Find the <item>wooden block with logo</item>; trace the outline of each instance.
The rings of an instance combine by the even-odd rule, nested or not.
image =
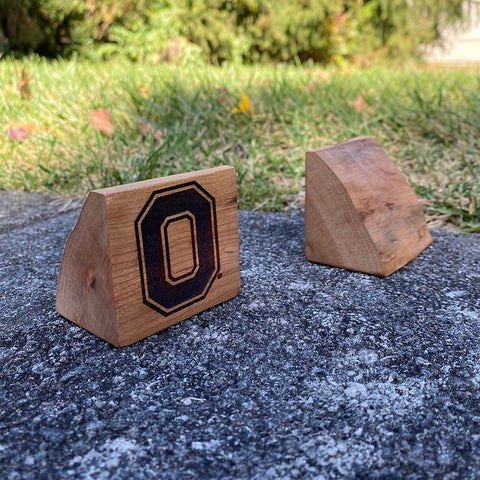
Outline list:
[[[369,137],[361,137],[340,144],[317,149],[306,153],[305,256],[310,261],[381,276],[388,276],[418,256],[432,241],[421,206],[408,182],[375,140]]]
[[[76,224],[66,243],[58,281],[56,308],[61,315],[116,346],[128,345],[237,295],[240,287],[236,175],[234,167],[223,166],[215,168],[92,191],[88,195]]]

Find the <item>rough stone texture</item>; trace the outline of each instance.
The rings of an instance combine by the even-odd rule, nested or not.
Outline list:
[[[19,191],[0,191],[0,233],[26,225],[31,222],[53,217],[59,214],[78,208],[83,203],[82,199],[52,196],[48,196],[36,193],[27,193]]]
[[[78,217],[79,209],[58,214],[48,201],[49,214],[24,223],[0,218],[0,224],[10,224],[0,234],[0,477],[7,479],[257,479],[404,478],[480,479],[480,236],[433,231],[434,243],[409,265],[385,279],[306,262],[303,253],[303,217],[240,211],[242,291],[234,299],[126,348],[116,349],[57,315],[54,310],[57,274],[66,238]],[[31,219],[38,197],[30,196],[31,210],[22,213]],[[0,191],[0,205],[7,194]]]

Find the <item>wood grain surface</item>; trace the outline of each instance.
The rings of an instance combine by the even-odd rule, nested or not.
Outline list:
[[[116,346],[128,345],[217,304],[230,299],[238,293],[240,286],[236,175],[234,167],[224,166],[191,173],[181,174],[93,191],[88,195],[78,221],[66,244],[58,282],[56,309],[60,314]],[[200,272],[209,279],[202,291],[189,297],[189,285],[198,284]],[[163,305],[163,290],[168,291],[168,304]],[[153,260],[155,268],[148,265],[148,259]],[[194,214],[198,203],[203,209]],[[212,267],[205,268],[206,260],[212,263]],[[188,202],[181,205],[186,195]]]
[[[431,236],[426,224],[422,208],[415,194],[405,178],[374,139],[369,137],[361,137],[341,144],[330,146],[307,152],[306,157],[305,256],[310,261],[386,277],[417,257],[419,253],[431,243]]]

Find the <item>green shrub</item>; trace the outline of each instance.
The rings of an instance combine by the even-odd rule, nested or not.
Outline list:
[[[240,60],[249,63],[260,61],[273,62],[286,62],[311,60],[324,63],[334,61],[353,60],[357,57],[377,56],[403,58],[418,55],[423,45],[440,40],[442,27],[464,21],[466,12],[479,4],[472,0],[317,0],[182,0],[179,4],[182,34],[190,41],[200,46],[206,60],[211,62],[236,61]]]
[[[441,40],[441,30],[448,25],[461,25],[467,20],[468,14],[471,10],[478,7],[475,1],[459,0],[366,0],[357,1],[353,0],[347,5],[346,14],[348,23],[351,31],[355,31],[357,41],[355,45],[357,52],[368,53],[375,52],[398,58],[404,58],[412,55],[416,56],[422,52],[421,47]]]
[[[191,42],[200,46],[205,58],[211,62],[242,61],[249,63],[260,61],[271,62],[284,62],[311,59],[320,62],[327,62],[333,54],[331,32],[335,19],[342,11],[342,3],[329,0],[226,0],[222,2],[209,0],[183,0],[180,4],[181,33]]]
[[[74,51],[89,58],[102,60],[121,55],[134,61],[151,60],[197,61],[201,57],[210,63],[301,62],[311,60],[321,63],[352,61],[380,57],[410,58],[422,52],[422,46],[440,40],[442,27],[464,21],[468,10],[480,5],[477,0],[192,0],[0,0],[0,52],[7,45],[16,52],[35,52],[48,56],[65,56]]]
[[[47,56],[65,55],[80,48],[104,43],[115,42],[115,29],[133,30],[148,21],[150,8],[155,0],[71,0],[67,1],[59,0],[0,0],[0,27],[8,42],[9,49],[19,52],[34,52]]]

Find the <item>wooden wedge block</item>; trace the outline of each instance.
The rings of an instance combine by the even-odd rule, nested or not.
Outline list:
[[[306,152],[305,254],[309,261],[382,276],[388,276],[418,256],[432,241],[421,206],[412,189],[399,170],[373,138],[361,137],[339,144]]]
[[[177,175],[92,191],[88,194],[77,223],[66,243],[58,281],[56,308],[61,315],[116,346],[122,346],[130,344],[235,296],[240,287],[236,173],[233,167],[224,166],[191,173]]]

